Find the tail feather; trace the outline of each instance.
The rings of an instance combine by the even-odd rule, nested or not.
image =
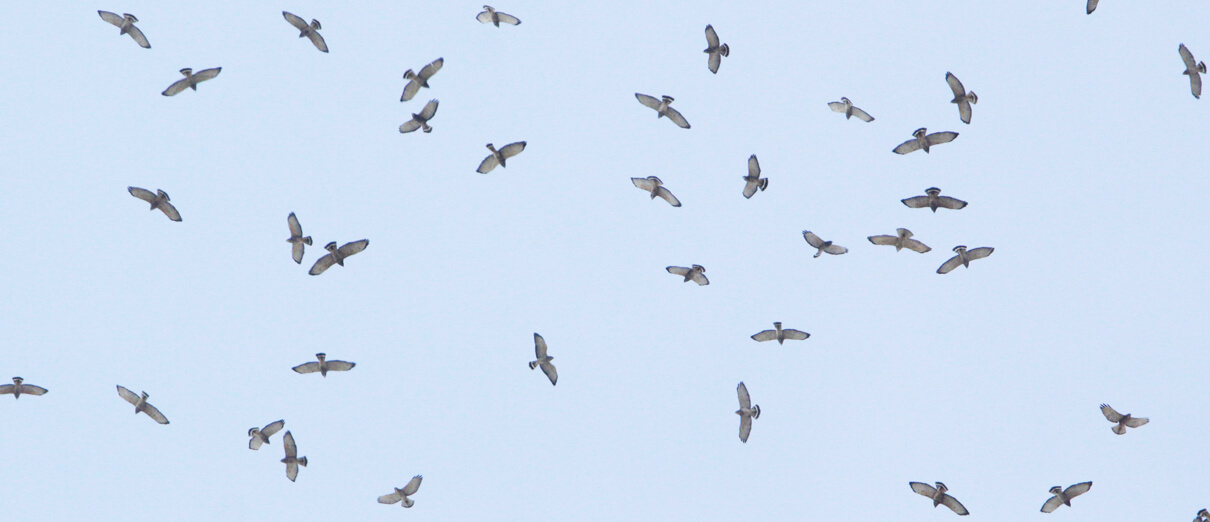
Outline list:
[[[1119,435],[1124,435],[1126,431],[1126,427],[1124,425],[1118,424],[1119,425],[1115,425],[1112,429],[1113,432]]]
[[[303,242],[307,245],[312,245],[312,239],[310,236],[306,236],[308,237],[303,238]]]
[[[297,460],[298,464],[304,467],[308,466],[307,465],[307,457],[303,457]]]
[[[729,54],[729,45],[727,44],[723,44],[720,49],[720,54],[725,57],[730,55]]]
[[[765,178],[761,180],[760,188],[763,192],[767,187],[769,182],[768,178]]]
[[[754,413],[752,417],[755,419],[760,417],[761,411],[759,405],[754,405],[752,409],[753,409]]]
[[[535,369],[539,364],[537,361],[531,361],[533,362],[529,362],[528,364],[531,370]]]

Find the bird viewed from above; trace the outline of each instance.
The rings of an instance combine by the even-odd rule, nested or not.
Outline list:
[[[257,450],[264,444],[270,444],[270,437],[284,428],[284,419],[270,423],[263,428],[254,427],[248,430],[248,434],[251,438],[249,442],[249,449],[253,450]]]
[[[288,216],[288,225],[291,235],[286,241],[292,245],[292,258],[296,263],[301,264],[303,258],[306,245],[312,245],[312,238],[309,236],[303,236],[303,231],[295,213],[291,212]]]
[[[930,252],[932,248],[919,241],[912,238],[913,234],[910,230],[903,228],[897,228],[897,235],[885,235],[869,236],[868,239],[872,244],[877,245],[894,246],[897,252],[904,248],[920,253]]]
[[[478,14],[476,18],[482,23],[491,23],[497,27],[502,23],[510,25],[519,25],[522,21],[511,15],[497,11],[489,5],[483,5],[484,11]]]
[[[402,488],[393,488],[395,492],[378,497],[378,502],[384,504],[393,504],[402,501],[402,508],[410,508],[414,505],[414,501],[409,497],[417,492],[423,478],[421,475],[416,475]]]
[[[760,417],[761,410],[759,405],[753,405],[748,391],[745,384],[741,381],[737,387],[738,398],[740,407],[735,413],[740,416],[740,420],[739,437],[742,443],[746,443],[749,437],[752,427],[752,420]]]
[[[128,187],[128,191],[132,196],[150,203],[150,210],[160,209],[170,220],[178,222],[183,221],[176,208],[170,202],[170,198],[168,194],[162,190],[158,189],[154,194],[145,189],[134,187]]]
[[[137,395],[125,387],[120,385],[116,386],[119,396],[131,404],[135,406],[135,414],[142,412],[155,421],[160,424],[169,424],[169,422],[163,414],[154,406],[147,402],[149,395],[145,390],[141,395]]]
[[[433,130],[427,121],[433,118],[437,110],[439,102],[436,98],[429,101],[419,113],[413,113],[411,120],[400,125],[399,130],[400,133],[409,133],[422,128],[424,133],[429,133]]]
[[[764,191],[768,185],[768,178],[760,178],[761,170],[757,157],[754,153],[748,160],[748,175],[743,177],[745,184],[743,191],[744,198],[750,198],[755,194],[757,190]],[[679,203],[674,205],[679,207]]]
[[[663,186],[663,182],[657,176],[649,176],[646,178],[630,178],[634,186],[649,193],[651,200],[658,196],[666,201],[673,207],[681,207],[681,203],[667,188]]]
[[[782,328],[782,322],[774,322],[774,330],[764,330],[751,336],[752,339],[761,342],[776,340],[779,344],[783,344],[785,340],[805,340],[810,337],[810,334],[799,330]]]
[[[812,258],[818,258],[825,252],[832,255],[839,255],[847,253],[848,249],[842,246],[833,244],[833,241],[825,241],[811,231],[803,230],[802,234],[807,243],[812,247],[818,249]]]
[[[531,370],[540,367],[549,379],[552,385],[557,385],[558,375],[555,366],[550,362],[554,358],[547,355],[547,345],[543,337],[537,333],[534,333],[535,350],[537,359],[528,363]]]
[[[19,399],[21,395],[28,395],[39,396],[48,392],[48,390],[42,387],[28,384],[23,384],[24,380],[20,377],[12,377],[13,384],[0,385],[0,395],[7,394],[13,394],[15,399]]]
[[[657,99],[651,96],[639,93],[635,93],[636,97],[641,104],[657,111],[657,119],[667,116],[671,121],[680,127],[688,130],[691,126],[677,110],[670,107],[670,104],[675,100],[670,96],[664,95],[661,99]]]
[[[1053,496],[1044,503],[1041,509],[1042,513],[1050,513],[1056,510],[1059,506],[1064,505],[1071,506],[1071,499],[1087,492],[1091,488],[1092,482],[1088,481],[1072,485],[1064,489],[1060,486],[1054,486],[1049,491]]]
[[[1186,69],[1183,74],[1188,75],[1191,83],[1191,90],[1194,97],[1199,99],[1202,91],[1202,82],[1200,74],[1204,74],[1208,71],[1204,62],[1196,62],[1192,54],[1185,45],[1180,43],[1178,50]]]
[[[923,150],[928,154],[931,148],[929,147],[953,141],[958,135],[958,133],[949,131],[927,134],[927,128],[920,128],[913,132],[914,139],[905,141],[893,149],[893,152],[903,155],[919,150]]]
[[[347,243],[337,249],[337,242],[333,241],[325,245],[325,249],[330,253],[319,258],[312,267],[309,272],[310,275],[320,275],[334,264],[344,266],[345,259],[364,250],[368,247],[368,239],[359,240]]]
[[[288,479],[292,482],[296,481],[299,471],[299,466],[307,466],[308,461],[307,457],[297,457],[298,452],[296,444],[291,432],[287,430],[283,437],[283,441],[285,456],[280,462],[286,464],[286,474]]]
[[[911,489],[917,493],[933,500],[933,506],[944,505],[949,508],[957,514],[961,516],[970,515],[969,511],[957,500],[953,497],[947,494],[948,488],[943,482],[936,482],[936,487],[930,486],[924,483],[918,482],[909,482]]]
[[[937,271],[938,274],[946,274],[961,265],[968,268],[971,260],[979,259],[987,257],[994,251],[994,248],[988,247],[981,247],[969,250],[963,244],[952,248],[956,254],[940,266]]]
[[[142,47],[148,49],[151,47],[147,39],[141,30],[134,24],[139,21],[134,15],[127,13],[120,16],[115,13],[99,10],[98,13],[103,20],[120,28],[120,34],[129,34],[135,42]]]
[[[521,141],[509,144],[497,150],[492,143],[487,143],[486,148],[490,151],[490,155],[483,159],[476,171],[481,174],[486,174],[492,171],[496,166],[505,167],[507,159],[517,155],[525,149],[526,145],[526,141]]]
[[[438,58],[421,68],[418,74],[411,69],[407,69],[402,78],[409,81],[402,93],[400,101],[405,102],[411,100],[417,93],[421,87],[429,88],[428,81],[434,74],[440,70],[443,65],[443,58]]]
[[[978,103],[978,97],[973,91],[967,92],[962,83],[952,73],[946,72],[946,80],[952,91],[954,96],[951,102],[958,105],[961,120],[967,124],[971,124],[972,110],[971,105]]]
[[[856,116],[860,120],[866,122],[872,122],[875,118],[870,115],[865,111],[853,105],[849,98],[843,96],[839,102],[829,102],[827,106],[834,112],[845,114],[846,120]]]
[[[729,45],[725,44],[721,44],[718,36],[711,25],[706,25],[705,32],[708,46],[703,52],[708,54],[708,67],[711,72],[717,74],[719,68],[721,64],[721,58],[729,55]]]
[[[205,69],[194,74],[191,68],[184,68],[179,71],[185,78],[175,82],[161,93],[165,96],[173,96],[187,89],[197,90],[197,84],[203,81],[209,80],[216,77],[221,71],[221,67]]]
[[[1129,414],[1122,415],[1107,404],[1100,404],[1101,411],[1107,420],[1117,424],[1111,428],[1113,432],[1119,435],[1124,435],[1128,428],[1137,428],[1150,422],[1148,418],[1136,418]]]
[[[326,374],[330,371],[350,371],[357,363],[335,360],[326,360],[326,353],[316,353],[317,362],[310,362],[298,365],[292,368],[296,373],[303,374],[319,372],[321,376],[326,378]]]
[[[309,38],[316,48],[325,53],[330,52],[324,38],[317,32],[322,29],[320,22],[314,18],[309,24],[299,17],[283,10],[282,14],[286,21],[300,31],[299,38],[305,37]]]
[[[692,281],[696,283],[700,286],[704,286],[709,284],[708,278],[704,275],[705,269],[702,265],[695,264],[690,267],[669,266],[665,268],[669,273],[684,277],[683,282],[687,282]]]
[[[957,210],[965,207],[967,202],[947,196],[940,196],[941,189],[935,187],[931,187],[925,190],[926,195],[912,197],[901,200],[903,204],[911,208],[929,208],[935,213],[938,208],[944,208]]]

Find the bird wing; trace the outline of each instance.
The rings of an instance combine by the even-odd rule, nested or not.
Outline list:
[[[926,194],[925,196],[919,196],[908,198],[901,200],[903,204],[904,204],[910,208],[925,208],[929,206],[929,198]]]
[[[423,109],[418,115],[426,121],[432,119],[436,112],[438,107],[439,101],[435,99],[428,102]]]
[[[167,96],[172,96],[177,94],[183,91],[189,87],[189,80],[186,78],[184,78],[175,82],[162,92],[162,95]]]
[[[954,210],[961,209],[967,206],[967,202],[947,196],[940,196],[937,198],[938,206]],[[927,203],[923,206],[927,206]]]
[[[960,120],[967,124],[971,123],[972,113],[972,109],[969,101],[963,100],[957,104],[960,114]]]
[[[868,239],[873,245],[895,246],[898,240],[898,236],[882,235],[875,236],[869,236]]]
[[[949,508],[959,515],[970,515],[969,511],[957,500],[953,497],[947,494],[945,494],[942,499],[941,503]]]
[[[406,133],[413,132],[423,126],[423,122],[414,118],[406,122],[399,127],[400,133]]]
[[[712,73],[716,74],[721,65],[721,60],[722,56],[720,52],[717,51],[709,53],[708,58],[708,68]]]
[[[719,38],[711,25],[707,25],[705,29],[705,35],[708,43],[708,47],[715,48],[719,46],[720,42]]]
[[[541,369],[546,375],[554,386],[557,384],[558,376],[557,370],[553,364],[548,361],[540,364]]]
[[[656,191],[656,195],[669,203],[674,207],[680,207],[681,203],[666,187],[660,186]]]
[[[546,357],[548,348],[546,343],[543,337],[537,333],[534,333],[535,351],[537,358],[540,359]]]
[[[1178,51],[1186,67],[1187,71],[1193,71],[1197,69],[1196,61],[1194,57],[1187,47],[1183,43],[1179,45]]]
[[[198,83],[212,79],[219,75],[221,71],[221,67],[205,69],[196,73],[192,76],[197,84]]]
[[[857,107],[853,107],[852,112],[853,116],[858,118],[865,122],[871,122],[875,119],[865,111]]]
[[[149,203],[154,203],[157,199],[157,195],[145,189],[134,187],[128,187],[128,190],[131,195],[137,198],[148,202]]]
[[[636,187],[648,192],[653,191],[656,187],[655,182],[648,178],[631,178],[632,182]]]
[[[132,24],[128,30],[128,32],[131,36],[141,47],[149,49],[151,47],[148,40],[140,29]]]
[[[685,267],[670,266],[665,269],[670,273],[683,277],[689,273],[690,269]]]
[[[256,436],[252,436],[249,443],[249,450],[258,450],[265,443],[261,438]]]
[[[1125,422],[1126,426],[1133,428],[1137,428],[1148,423],[1150,419],[1146,418],[1133,417],[1129,420]],[[27,388],[30,385],[22,385]],[[26,391],[23,391],[23,393],[30,393]]]
[[[840,255],[848,252],[847,248],[836,244],[832,244],[824,248],[825,252],[832,255]]]
[[[1041,509],[1041,512],[1046,513],[1051,513],[1063,504],[1063,503],[1059,496],[1053,496],[1045,502]]]
[[[328,371],[348,371],[355,367],[356,363],[344,361],[336,360],[327,360],[326,363],[327,363]]]
[[[384,504],[393,504],[399,502],[403,498],[397,493],[393,493],[395,492],[389,494],[378,497],[378,502]]]
[[[1101,404],[1100,408],[1104,416],[1111,422],[1120,422],[1123,417],[1122,415],[1107,404]]]
[[[1191,89],[1192,93],[1196,98],[1200,99],[1200,95],[1202,91],[1202,82],[1200,74],[1195,70],[1189,74],[1191,83]]]
[[[845,113],[847,110],[843,102],[829,102],[828,104],[829,108],[835,112],[841,113]]]
[[[107,22],[116,26],[121,27],[124,22],[124,17],[120,16],[115,13],[104,11],[99,10],[98,13],[103,20]]]
[[[5,394],[14,394],[16,390],[16,385],[12,384],[6,384],[4,385],[0,385],[0,395]]]
[[[809,338],[810,334],[805,332],[794,329],[783,329],[783,337],[787,340],[805,340]]]
[[[402,93],[400,101],[405,102],[413,98],[418,92],[421,86],[420,81],[417,79],[413,78],[405,87]]]
[[[777,338],[775,330],[764,330],[751,336],[751,338],[759,342],[765,342],[775,340]]]
[[[316,31],[310,31],[307,35],[313,44],[321,51],[326,53],[330,51],[329,50],[323,37]]]
[[[917,139],[913,138],[902,143],[893,149],[893,152],[900,154],[907,154],[915,151],[921,148],[919,143]]]
[[[973,249],[967,251],[967,256],[969,260],[979,259],[987,257],[993,253],[994,248],[988,247],[981,247]]]
[[[307,29],[309,25],[306,21],[299,17],[289,12],[283,11],[282,13],[285,20],[293,26],[301,31]]]
[[[695,272],[692,278],[692,280],[700,286],[704,286],[709,284],[707,277],[703,273],[699,272]]]
[[[810,231],[804,230],[802,234],[804,238],[809,245],[815,248],[822,248],[824,243],[822,239]]]
[[[422,479],[422,475],[417,475],[411,479],[407,485],[403,489],[403,493],[406,495],[412,495],[416,493],[421,484]]]
[[[421,69],[417,76],[426,81],[442,68],[443,64],[443,58],[438,58],[421,68]]]
[[[737,385],[737,390],[738,398],[741,409],[751,409],[751,401],[750,396],[745,384],[742,382]]]
[[[304,374],[318,372],[320,369],[320,364],[317,362],[309,362],[293,367],[292,370],[300,374]]]
[[[747,181],[743,190],[743,194],[745,198],[751,198],[760,187],[760,181]]]
[[[270,437],[280,431],[284,426],[284,420],[280,420],[274,422],[267,425],[261,430],[261,434],[266,438]]]
[[[960,255],[955,255],[940,266],[937,271],[938,274],[944,274],[948,273],[954,269],[962,264]]]
[[[300,242],[292,244],[292,258],[296,263],[300,264],[304,256],[305,249],[305,245]]]
[[[903,247],[919,253],[925,253],[931,251],[931,248],[924,244],[920,241],[909,238],[904,239]]]
[[[296,444],[291,432],[287,431],[283,436],[283,440],[285,456],[290,457],[297,457],[297,449]]]
[[[748,439],[752,428],[752,417],[748,415],[741,415],[741,419],[739,431],[739,439],[745,444]]]
[[[21,384],[21,393],[25,394],[38,396],[43,395],[49,391],[44,388],[39,386],[26,384]],[[1142,423],[1146,423],[1148,419],[1142,419]],[[1136,425],[1131,427],[1137,427]]]
[[[950,87],[953,93],[955,98],[965,95],[966,91],[962,83],[951,73],[947,71],[946,80]]]
[[[915,492],[930,499],[935,496],[936,490],[934,487],[924,483],[916,482],[909,482],[911,489]]]
[[[183,221],[178,210],[169,201],[160,201],[159,208],[170,220],[178,222]]]
[[[759,177],[761,170],[758,160],[755,154],[752,154],[748,160],[748,169],[749,177]]]
[[[288,226],[292,236],[302,237],[303,232],[301,226],[295,214],[296,213],[291,212],[288,216]]]
[[[167,418],[155,407],[149,403],[145,403],[145,407],[143,412],[158,423],[161,424],[170,424]]]
[[[1085,493],[1091,488],[1092,482],[1088,481],[1072,485],[1064,490],[1064,495],[1070,499]]]
[[[929,134],[926,138],[930,146],[938,144],[947,143],[953,141],[958,135],[958,133],[950,131],[945,131]]]
[[[289,480],[295,481],[299,471],[299,467],[297,462],[292,461],[287,463],[286,473]]]
[[[499,163],[494,154],[489,154],[481,163],[476,171],[482,174],[486,174],[493,170]]]
[[[527,143],[524,141],[511,143],[499,149],[500,155],[506,159],[516,156],[525,149]]]
[[[1096,8],[1100,0],[1088,0],[1086,7],[1086,13],[1091,14]]]
[[[660,100],[648,95],[638,93],[634,93],[639,102],[644,105],[657,111],[662,102]]]
[[[368,239],[361,240],[350,242],[340,247],[339,252],[346,258],[362,251],[368,247]]]
[[[491,12],[487,11],[483,11],[477,15],[476,19],[482,23],[492,23],[492,16]]]
[[[689,129],[690,125],[682,115],[675,109],[670,107],[666,107],[665,111],[666,111],[665,115],[678,126],[685,129]]]
[[[319,258],[314,264],[308,273],[312,276],[321,274],[329,268],[335,263],[335,257],[329,253]],[[311,370],[316,372],[317,370]]]
[[[117,390],[118,394],[125,400],[133,405],[137,405],[140,399],[140,397],[132,392],[128,389],[122,386],[118,385]]]
[[[518,25],[522,22],[515,17],[511,15],[497,11],[496,14],[498,19],[500,23],[504,23],[512,25]]]

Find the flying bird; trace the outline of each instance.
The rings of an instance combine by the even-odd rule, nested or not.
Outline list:
[[[856,117],[865,122],[870,122],[875,121],[873,117],[863,110],[853,105],[851,101],[846,97],[842,97],[840,102],[832,102],[828,103],[829,108],[835,112],[841,113],[845,114],[846,118]]]
[[[708,285],[709,281],[704,274],[705,268],[700,265],[695,264],[690,268],[674,266],[665,267],[669,273],[684,277],[683,282],[693,281],[700,286]]]
[[[343,267],[346,258],[362,251],[368,246],[368,239],[364,239],[347,243],[337,249],[337,242],[334,241],[327,244],[325,248],[329,253],[319,258],[308,273],[313,276],[321,274],[334,264],[338,264]]]
[[[529,362],[529,366],[531,370],[540,366],[551,382],[552,386],[557,384],[558,376],[555,366],[550,362],[554,358],[547,355],[547,345],[543,337],[537,333],[534,334],[535,350],[537,360]]]
[[[677,110],[670,107],[670,104],[675,100],[670,96],[664,95],[661,100],[645,94],[635,93],[636,98],[642,104],[657,111],[657,119],[667,116],[671,121],[682,128],[689,129],[690,125],[685,119]]]
[[[897,228],[897,235],[885,235],[869,236],[868,240],[875,245],[895,246],[897,252],[903,248],[907,248],[918,253],[924,253],[929,252],[931,248],[919,241],[911,238],[913,234],[910,230],[903,228]]]
[[[1086,14],[1091,14],[1097,7],[1099,0],[1087,0],[1086,9]]]
[[[906,154],[923,149],[927,154],[932,146],[953,141],[959,134],[955,132],[947,131],[928,134],[926,128],[920,128],[913,132],[914,138],[906,141],[897,146],[893,151],[898,154]]]
[[[944,483],[940,482],[936,482],[936,488],[920,482],[908,482],[913,491],[921,495],[932,499],[934,507],[940,505],[944,505],[952,510],[957,514],[961,516],[970,515],[969,511],[957,500],[953,497],[947,494],[948,489]]]
[[[940,196],[941,189],[935,187],[931,187],[926,190],[926,195],[907,198],[900,201],[910,208],[929,208],[935,213],[937,208],[958,209],[964,208],[968,203],[948,196]]]
[[[1054,496],[1047,500],[1041,508],[1041,512],[1046,513],[1051,513],[1061,505],[1071,506],[1071,499],[1085,493],[1091,488],[1092,482],[1088,481],[1072,485],[1065,489],[1065,490],[1059,486],[1052,487],[1049,491]]]
[[[127,13],[120,16],[115,13],[99,10],[98,12],[101,18],[105,21],[120,28],[120,34],[130,34],[133,40],[139,45],[144,48],[149,48],[151,47],[147,39],[141,30],[133,24],[139,21],[134,15]]]
[[[1141,427],[1149,422],[1149,418],[1138,418],[1134,417],[1130,414],[1123,415],[1119,413],[1110,406],[1106,404],[1100,404],[1101,411],[1107,420],[1117,424],[1111,428],[1113,432],[1119,435],[1123,435],[1127,432],[1127,427],[1134,428]]]
[[[170,198],[168,194],[162,190],[157,189],[157,193],[153,194],[148,190],[136,187],[128,187],[128,190],[131,195],[150,203],[150,210],[160,209],[170,220],[178,222],[183,221],[177,209],[170,203]]]
[[[37,396],[43,395],[49,391],[43,387],[27,384],[23,384],[24,380],[20,377],[12,377],[13,384],[0,385],[0,395],[7,394],[13,394],[16,400],[23,394]]]
[[[725,44],[720,44],[719,38],[711,25],[707,25],[705,31],[708,47],[703,51],[709,55],[708,60],[708,66],[710,71],[716,74],[721,64],[721,58],[725,56],[729,56],[729,45]]]
[[[497,150],[491,142],[486,145],[491,154],[483,160],[477,170],[477,173],[486,174],[493,170],[496,166],[506,167],[506,160],[521,153],[526,147],[526,141],[522,141],[509,144]]]
[[[292,245],[292,254],[293,260],[300,265],[304,255],[305,245],[312,245],[312,238],[309,236],[304,237],[300,223],[296,217],[295,213],[291,212],[288,216],[288,224],[291,235],[286,241]]]
[[[755,194],[758,189],[763,191],[767,188],[768,182],[768,178],[760,178],[761,169],[755,153],[748,160],[748,175],[743,177],[745,184],[743,192],[744,197],[749,199]]]
[[[477,15],[477,19],[482,23],[491,23],[497,27],[502,23],[513,25],[519,25],[522,21],[511,15],[497,11],[489,5],[483,5],[484,11]]]
[[[977,95],[972,91],[968,93],[961,82],[951,73],[947,71],[946,80],[954,94],[954,98],[950,102],[958,105],[961,120],[966,124],[970,124],[972,113],[971,104],[976,104],[978,100]]]
[[[270,423],[263,428],[254,427],[249,429],[248,434],[251,438],[249,444],[249,449],[253,450],[257,450],[264,444],[270,444],[269,438],[274,434],[280,431],[284,426],[284,419]]]
[[[326,360],[326,353],[316,353],[317,362],[310,362],[299,365],[292,368],[296,373],[303,374],[320,372],[322,377],[326,377],[326,373],[330,371],[348,371],[352,369],[356,363],[337,360]]]
[[[320,22],[314,18],[309,25],[301,18],[289,12],[283,11],[282,13],[285,20],[300,31],[299,38],[308,37],[317,49],[325,53],[330,52],[324,38],[317,32],[322,29]]]
[[[740,407],[735,413],[740,416],[740,420],[739,437],[742,443],[746,443],[751,431],[753,419],[759,418],[761,411],[759,405],[752,405],[749,393],[744,383],[740,382],[737,387],[738,398]]]
[[[992,254],[995,248],[989,247],[980,247],[968,251],[966,246],[960,245],[953,248],[953,251],[957,254],[941,265],[937,271],[938,274],[944,274],[948,273],[960,265],[969,268],[969,261],[984,258]]]
[[[198,83],[215,78],[221,71],[221,67],[205,69],[194,74],[191,68],[183,68],[179,72],[186,77],[177,81],[170,85],[166,90],[161,93],[165,96],[173,96],[183,91],[188,88],[196,91]]]
[[[811,336],[808,333],[793,329],[782,329],[782,322],[773,322],[775,329],[771,330],[764,330],[751,336],[752,339],[761,342],[776,340],[779,344],[783,344],[785,340],[805,340]]]
[[[1203,509],[1198,512],[1197,517],[1199,517],[1192,522],[1203,522],[1210,521],[1210,513],[1207,509]]]
[[[135,406],[135,414],[142,412],[160,424],[169,424],[169,422],[163,414],[154,406],[147,402],[149,395],[146,391],[142,392],[141,396],[135,394],[125,387],[119,385],[116,387],[119,395],[125,400]]]
[[[423,477],[419,474],[411,479],[407,485],[403,488],[393,488],[395,492],[378,497],[378,502],[384,504],[392,504],[402,501],[402,508],[411,508],[415,502],[408,497],[414,495],[420,486]]]
[[[412,119],[399,126],[399,133],[408,133],[413,132],[418,129],[423,129],[423,133],[429,133],[433,130],[427,122],[433,118],[438,107],[439,102],[436,98],[429,101],[419,113],[412,113]]]
[[[307,466],[307,457],[297,458],[297,449],[295,441],[290,431],[287,431],[283,437],[285,457],[279,461],[286,464],[286,474],[290,481],[295,481],[299,471],[299,465],[303,466]]]
[[[658,196],[666,201],[673,207],[680,207],[681,203],[663,184],[659,177],[653,176],[649,176],[646,178],[631,178],[632,182],[636,187],[641,189],[650,193],[651,200]]]
[[[812,257],[817,258],[825,252],[834,255],[840,255],[846,253],[848,249],[838,245],[834,245],[832,241],[824,241],[815,234],[805,229],[802,234],[804,238],[810,246],[818,249],[817,253]]]
[[[420,73],[415,73],[412,69],[408,69],[403,75],[403,79],[410,80],[403,90],[400,101],[405,102],[412,99],[417,93],[421,87],[429,88],[428,79],[441,69],[443,65],[443,58],[439,58],[420,68]]]
[[[1205,74],[1208,71],[1204,62],[1195,62],[1193,55],[1182,42],[1178,49],[1186,69],[1183,74],[1190,76],[1192,94],[1196,98],[1200,99],[1202,88],[1202,81],[1199,73]]]

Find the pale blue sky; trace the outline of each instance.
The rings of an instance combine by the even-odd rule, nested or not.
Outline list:
[[[950,521],[955,515],[910,491],[908,481],[943,481],[979,520],[1187,520],[1209,503],[1206,306],[1208,100],[1194,100],[1176,47],[1183,41],[1199,60],[1210,59],[1210,3],[1106,0],[1088,17],[1082,0],[1011,2],[514,2],[494,6],[523,20],[516,28],[479,24],[477,3],[135,2],[121,4],[10,4],[0,155],[7,165],[0,212],[6,243],[0,379],[18,375],[51,391],[44,397],[0,398],[0,450],[8,478],[0,499],[7,518],[52,520],[393,519],[434,520],[848,520],[860,517]],[[310,462],[294,484],[285,478],[280,434],[258,452],[247,450],[246,430],[283,418]],[[370,248],[317,278],[305,274],[327,242],[365,239]],[[971,204],[961,211],[910,210],[898,201],[934,186]],[[746,445],[738,441],[735,386],[743,380],[763,412]],[[962,134],[931,153],[891,154],[917,127]],[[168,191],[185,221],[175,224],[126,193],[128,185]],[[634,92],[672,96],[693,129],[681,130],[635,101]],[[96,9],[135,13],[153,48],[146,51],[97,16]],[[442,56],[446,65],[412,101],[401,104],[402,74]],[[944,276],[933,273],[958,244],[996,247],[993,256]],[[924,255],[869,245],[866,236],[891,233],[907,227],[934,250]],[[1089,480],[1093,490],[1050,516],[1038,513],[1050,487]],[[961,123],[944,78],[950,70],[979,95],[971,126]],[[528,368],[534,331],[544,335],[560,375],[558,387]],[[171,98],[159,95],[185,68],[220,67],[220,77]],[[283,20],[281,10],[320,21],[331,52],[323,55]],[[172,424],[159,426],[117,397],[116,384],[147,393]],[[326,378],[289,371],[321,351],[358,367]],[[813,334],[807,342],[758,343],[748,338],[777,320]],[[521,139],[529,148],[487,176],[474,172],[488,150]],[[707,71],[703,29],[709,22],[732,50],[716,76]],[[313,240],[301,267],[291,262],[286,217],[294,211]],[[374,502],[418,473],[426,477],[410,511]],[[676,209],[635,189],[628,178],[658,175],[685,205]],[[1152,422],[1118,437],[1096,407],[1103,402]],[[433,97],[442,101],[429,133],[399,134],[396,128]],[[749,154],[757,154],[770,187],[745,201],[742,178]],[[812,259],[804,228],[850,248],[849,254]],[[846,96],[875,117],[873,124],[846,120],[825,105]],[[705,265],[711,285],[682,284],[664,266]]]

